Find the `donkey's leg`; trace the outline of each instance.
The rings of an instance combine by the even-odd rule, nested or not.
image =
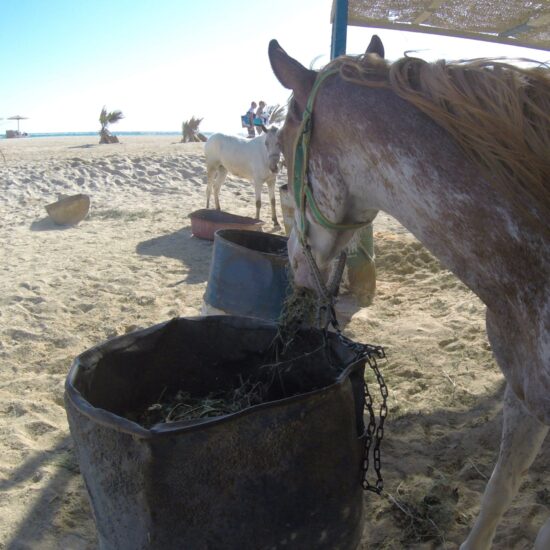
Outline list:
[[[268,192],[270,200],[271,207],[272,219],[274,226],[278,227],[280,226],[277,217],[276,210],[275,187],[275,179],[268,179],[267,182]]]
[[[213,185],[215,204],[215,209],[220,210],[219,194],[221,187],[224,182],[227,175],[227,170],[221,164],[217,169],[217,173]]]
[[[255,196],[256,212],[256,219],[260,220],[261,201],[262,181],[257,179],[254,179]]]
[[[211,196],[213,183],[217,175],[217,169],[212,167],[207,167],[207,171],[206,192],[206,208],[209,209],[210,198]]]
[[[461,546],[460,550],[485,550],[490,548],[497,526],[502,516],[509,507],[518,490],[522,475],[526,472],[536,456],[548,431],[548,427],[541,423],[527,411],[508,385],[504,397],[504,412],[502,436],[499,458],[494,470],[488,483],[483,497],[479,515],[471,532],[466,540]]]

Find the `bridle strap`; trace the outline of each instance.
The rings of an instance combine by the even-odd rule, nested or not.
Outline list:
[[[304,188],[305,202],[307,202],[312,213],[317,222],[326,229],[341,231],[355,230],[367,225],[372,222],[361,222],[349,224],[338,223],[332,222],[325,217],[319,209],[316,203],[310,186],[305,184]]]
[[[339,73],[339,69],[334,68],[318,74],[308,98],[294,146],[293,192],[296,204],[300,212],[300,221],[298,229],[302,244],[306,243],[307,226],[306,209],[308,205],[316,222],[323,227],[330,230],[343,231],[355,230],[371,223],[365,222],[349,224],[336,223],[329,220],[320,210],[314,198],[307,174],[308,168],[309,146],[311,137],[313,108],[318,91],[321,85],[328,77]]]
[[[294,145],[294,161],[292,178],[295,203],[300,212],[299,223],[295,225],[304,254],[312,272],[318,296],[321,304],[319,308],[319,324],[325,329],[329,323],[336,327],[337,323],[334,308],[334,302],[343,272],[346,260],[345,252],[341,253],[328,285],[324,283],[320,272],[307,241],[307,224],[306,209],[308,205],[313,217],[317,223],[326,229],[338,231],[345,231],[356,230],[372,222],[345,224],[332,222],[321,212],[314,198],[308,176],[308,164],[309,150],[312,128],[312,116],[315,100],[321,84],[329,77],[339,73],[339,69],[334,68],[318,74],[308,98]]]

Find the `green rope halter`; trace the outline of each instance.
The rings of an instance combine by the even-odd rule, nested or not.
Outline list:
[[[308,205],[313,216],[318,224],[327,229],[339,231],[355,230],[366,225],[371,222],[348,224],[333,223],[325,217],[316,204],[307,174],[308,166],[308,154],[312,128],[312,117],[314,104],[319,88],[326,78],[335,74],[339,73],[339,69],[334,69],[319,73],[308,98],[294,146],[294,153],[293,190],[296,204],[300,212],[300,224],[298,228],[302,244],[305,244],[307,228],[306,207]]]

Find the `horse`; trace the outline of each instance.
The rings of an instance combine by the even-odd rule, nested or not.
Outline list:
[[[396,218],[486,304],[486,329],[493,353],[506,381],[503,408],[503,426],[499,457],[483,496],[480,512],[460,550],[489,549],[499,522],[519,488],[521,477],[535,458],[549,429],[550,415],[550,78],[547,66],[521,68],[503,61],[484,59],[452,63],[431,63],[407,57],[390,64],[383,59],[382,42],[375,35],[364,55],[339,57],[318,72],[306,68],[284,51],[275,39],[270,42],[268,52],[273,73],[283,86],[292,91],[292,99],[279,139],[297,205],[294,229],[289,239],[289,257],[296,285],[315,289],[327,279],[331,260],[340,252],[361,224],[371,223],[380,210]],[[541,527],[535,542],[536,549],[550,549],[550,519]]]
[[[219,133],[213,134],[207,141],[204,148],[207,168],[207,175],[206,208],[209,208],[211,194],[213,190],[216,209],[220,210],[219,192],[228,172],[253,182],[255,190],[256,206],[256,218],[259,219],[261,206],[261,192],[264,181],[267,185],[271,206],[272,220],[275,226],[280,226],[276,215],[275,192],[275,185],[280,155],[277,139],[277,127],[271,125],[269,129],[263,126],[264,133],[260,136],[251,140],[247,140]]]

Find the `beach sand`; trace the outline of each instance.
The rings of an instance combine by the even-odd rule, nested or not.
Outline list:
[[[2,248],[0,331],[0,549],[94,549],[97,545],[91,510],[72,447],[63,402],[63,384],[74,356],[104,340],[175,317],[200,314],[213,244],[191,237],[189,213],[205,206],[203,144],[183,144],[175,137],[123,137],[120,144],[98,146],[96,137],[0,141],[0,236]],[[383,213],[374,221],[378,277],[376,300],[370,308],[357,308],[352,298],[344,296],[342,309],[352,317],[344,332],[358,341],[384,345],[388,358],[380,363],[390,394],[382,453],[385,492],[382,498],[367,492],[365,529],[361,549],[456,548],[466,535],[478,509],[481,495],[497,456],[500,434],[503,378],[494,361],[484,331],[484,305],[397,222]],[[529,549],[548,513],[550,494],[546,484],[550,457],[548,443],[523,481],[521,491],[498,530],[494,548]],[[61,194],[87,193],[91,198],[90,215],[77,226],[62,228],[51,223],[44,208]],[[222,208],[238,215],[254,215],[253,185],[231,176],[221,190]],[[262,212],[266,230],[272,230],[268,197],[264,189]]]

